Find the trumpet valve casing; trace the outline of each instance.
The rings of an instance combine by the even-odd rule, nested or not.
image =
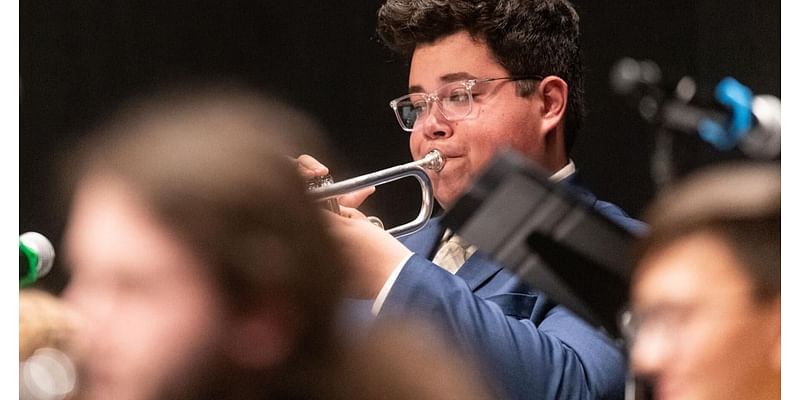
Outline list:
[[[317,190],[325,186],[333,184],[334,180],[330,174],[322,176],[314,177],[307,181],[307,190],[312,191]],[[338,202],[336,198],[329,198],[321,201],[323,207],[340,215],[340,210]]]

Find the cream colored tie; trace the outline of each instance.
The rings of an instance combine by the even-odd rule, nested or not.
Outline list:
[[[464,242],[462,238],[448,230],[443,237],[450,237],[443,241],[433,259],[433,263],[454,274],[456,273],[465,262],[476,250],[476,246],[471,246]]]

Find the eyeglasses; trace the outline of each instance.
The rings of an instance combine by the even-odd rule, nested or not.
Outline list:
[[[412,132],[417,120],[425,118],[429,113],[433,102],[437,102],[441,114],[449,121],[456,121],[464,119],[471,114],[474,102],[473,97],[480,92],[474,93],[480,85],[493,81],[506,80],[514,81],[521,80],[542,80],[542,76],[532,75],[530,76],[489,78],[483,79],[472,79],[447,83],[431,93],[412,93],[392,100],[389,104],[394,111],[401,128],[405,131]]]
[[[629,343],[633,343],[640,335],[643,330],[661,332],[670,331],[675,333],[680,327],[685,325],[691,313],[688,307],[659,307],[655,309],[646,311],[641,311],[626,307],[618,317],[618,324],[624,337]]]
[[[637,309],[629,306],[625,307],[618,316],[618,324],[623,336],[631,344],[645,332],[652,334],[658,334],[664,337],[676,337],[678,333],[692,329],[697,323],[711,323],[744,321],[747,315],[754,313],[749,307],[760,307],[760,302],[747,302],[737,305],[726,302],[710,302],[683,304],[661,304],[644,309]],[[747,297],[753,295],[751,290],[737,290],[725,294],[722,298],[741,297]]]

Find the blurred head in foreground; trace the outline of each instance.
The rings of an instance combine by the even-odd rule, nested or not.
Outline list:
[[[780,351],[781,347],[780,288],[780,168],[775,165],[730,165],[696,174],[659,197],[645,218],[652,226],[651,235],[640,245],[638,263],[633,277],[632,310],[627,328],[632,340],[631,365],[637,375],[652,384],[656,399],[780,399]]]
[[[302,114],[282,104],[228,85],[171,91],[130,103],[96,131],[73,158],[80,160],[68,172],[74,191],[65,240],[66,255],[73,276],[64,296],[87,318],[86,328],[79,333],[86,350],[82,359],[83,399],[137,399],[307,397],[302,381],[314,382],[314,372],[326,364],[333,347],[331,329],[344,272],[321,220],[320,209],[312,204],[289,156],[317,129]]]

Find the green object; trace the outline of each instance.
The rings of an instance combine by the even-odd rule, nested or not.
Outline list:
[[[26,245],[20,240],[19,246],[20,252],[20,280],[19,282],[20,288],[28,286],[36,282],[38,275],[38,271],[39,257],[35,251]],[[28,267],[26,271],[24,267],[26,263]]]

